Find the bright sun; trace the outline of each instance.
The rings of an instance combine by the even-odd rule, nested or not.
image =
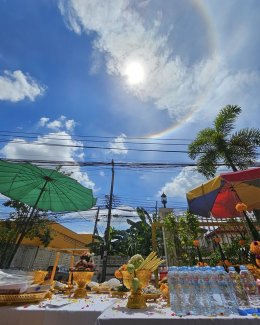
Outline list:
[[[134,84],[138,84],[144,81],[144,70],[141,64],[137,62],[132,62],[128,64],[126,68],[126,75],[128,79],[128,83],[134,85]]]

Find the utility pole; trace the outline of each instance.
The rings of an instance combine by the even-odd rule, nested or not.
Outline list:
[[[98,207],[98,208],[95,220],[94,228],[92,238],[92,244],[94,243],[95,239],[96,238],[94,238],[97,232],[97,222],[99,221],[98,216],[99,218],[99,213],[100,207]]]
[[[108,254],[109,254],[110,242],[110,234],[109,234],[111,219],[112,206],[113,200],[113,196],[114,178],[114,162],[112,159],[112,173],[111,184],[109,201],[108,212],[108,216],[106,229],[105,234],[105,248],[103,256],[103,260],[102,273],[101,282],[104,282],[106,277],[106,273]]]
[[[155,212],[156,218],[156,222],[158,219],[158,209],[157,202],[156,200]]]

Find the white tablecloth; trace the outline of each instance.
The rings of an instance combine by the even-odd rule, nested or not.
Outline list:
[[[175,316],[171,309],[162,304],[156,303],[149,303],[148,308],[140,310],[136,309],[130,309],[126,308],[126,301],[116,301],[114,305],[109,307],[107,310],[98,317],[96,325],[147,325],[149,322],[149,325],[170,325],[178,323],[178,325],[260,325],[260,318],[252,316],[243,316],[217,317],[189,316],[181,317]]]
[[[6,306],[0,307],[0,324],[3,325],[57,325],[55,324],[64,325],[94,325],[98,316],[114,303],[115,299],[110,298],[106,295],[99,295],[89,294],[89,299],[70,299],[57,296],[50,300],[33,305],[13,306]]]

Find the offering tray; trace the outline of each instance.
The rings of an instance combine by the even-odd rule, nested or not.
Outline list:
[[[44,299],[47,293],[46,291],[44,292],[31,293],[13,294],[1,294],[0,297],[0,305],[22,304],[25,303],[36,303]]]
[[[92,293],[103,294],[108,294],[110,293],[110,289],[109,288],[105,288],[98,286],[94,286],[96,287],[92,287],[91,290]]]
[[[143,293],[143,295],[146,301],[152,300],[155,301],[161,297],[161,294],[159,293]]]
[[[110,291],[110,293],[111,297],[115,297],[122,298],[127,296],[128,294],[127,290],[126,292],[122,291]]]

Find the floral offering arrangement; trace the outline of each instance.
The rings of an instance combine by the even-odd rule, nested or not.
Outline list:
[[[131,282],[131,287],[135,293],[137,291],[140,285],[140,280],[137,275],[138,271],[145,270],[151,273],[155,271],[161,263],[165,262],[156,256],[158,255],[154,252],[151,252],[147,258],[145,259],[139,254],[132,256],[129,260],[127,264],[122,265],[119,269],[115,271],[115,274],[116,278],[121,279],[123,278],[123,272],[127,271],[132,277]]]

